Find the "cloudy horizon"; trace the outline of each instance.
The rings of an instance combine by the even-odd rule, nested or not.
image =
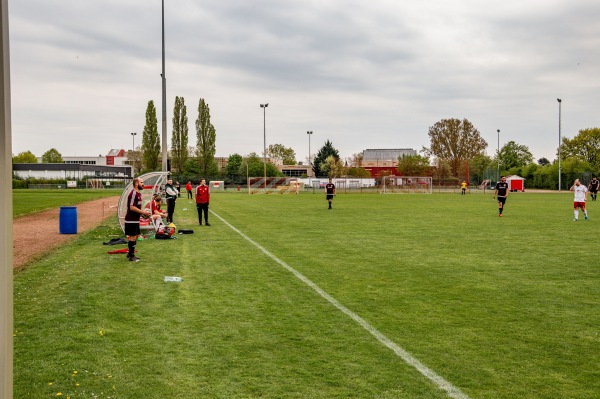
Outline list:
[[[500,128],[500,146],[511,140],[529,147],[535,158],[555,159],[558,142],[558,98],[562,99],[562,137],[573,137],[580,129],[598,127],[599,76],[600,5],[587,0],[481,2],[473,0],[446,2],[435,0],[406,4],[389,0],[362,1],[226,1],[215,4],[185,0],[165,1],[165,14],[168,146],[170,142],[175,95],[185,97],[189,122],[190,145],[194,145],[198,102],[201,97],[210,105],[211,120],[217,131],[216,156],[263,152],[263,112],[259,104],[270,103],[266,111],[266,142],[294,148],[298,162],[307,160],[309,129],[313,155],[329,139],[344,158],[368,148],[421,148],[429,145],[428,128],[439,120],[449,118],[469,119],[488,143],[487,154],[494,155]],[[53,147],[66,156],[107,154],[111,148],[131,149],[133,132],[137,132],[136,146],[140,145],[147,103],[154,100],[161,133],[161,1],[126,0],[45,2],[38,0],[22,0],[9,3],[10,29],[13,155],[30,149],[37,157]]]

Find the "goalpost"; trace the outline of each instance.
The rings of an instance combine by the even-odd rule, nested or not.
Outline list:
[[[271,193],[290,194],[297,194],[304,189],[304,183],[297,178],[285,177],[266,177],[266,181],[264,177],[248,177],[248,194],[255,194],[263,193],[267,194]]]
[[[414,176],[384,176],[382,180],[382,187],[380,191],[383,194],[399,193],[432,194],[432,177]]]
[[[104,187],[102,180],[98,179],[87,179],[86,182],[86,188],[89,189],[103,189]]]

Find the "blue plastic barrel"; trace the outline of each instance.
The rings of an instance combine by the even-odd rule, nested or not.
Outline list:
[[[60,206],[59,221],[59,228],[60,234],[77,234],[77,207],[73,206]]]

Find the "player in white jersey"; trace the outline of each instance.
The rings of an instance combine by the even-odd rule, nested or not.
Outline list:
[[[585,216],[585,220],[588,220],[588,215],[585,207],[588,194],[588,190],[586,186],[581,184],[579,179],[576,179],[573,186],[570,189],[570,191],[574,191],[574,221],[578,221],[579,209],[581,209]]]

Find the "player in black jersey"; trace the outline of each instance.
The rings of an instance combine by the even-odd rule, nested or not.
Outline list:
[[[598,189],[600,188],[600,182],[596,177],[592,177],[592,179],[590,183],[589,184],[588,189],[591,195],[592,201],[596,201]]]
[[[498,201],[499,211],[499,216],[501,217],[503,212],[503,208],[507,198],[508,194],[508,184],[506,181],[506,177],[502,176],[500,181],[496,183],[496,187],[493,198],[497,197]]]
[[[325,185],[326,198],[328,202],[329,206],[328,210],[329,209],[332,209],[332,202],[333,198],[335,195],[335,186],[332,182],[332,178],[329,178],[329,182]]]
[[[135,248],[137,239],[140,235],[140,217],[151,217],[151,212],[147,209],[143,209],[142,196],[141,191],[144,187],[144,183],[142,179],[138,178],[133,178],[132,185],[133,189],[128,196],[127,209],[124,222],[124,232],[128,239],[128,250],[127,259],[130,261],[136,262],[140,260],[135,254]]]

